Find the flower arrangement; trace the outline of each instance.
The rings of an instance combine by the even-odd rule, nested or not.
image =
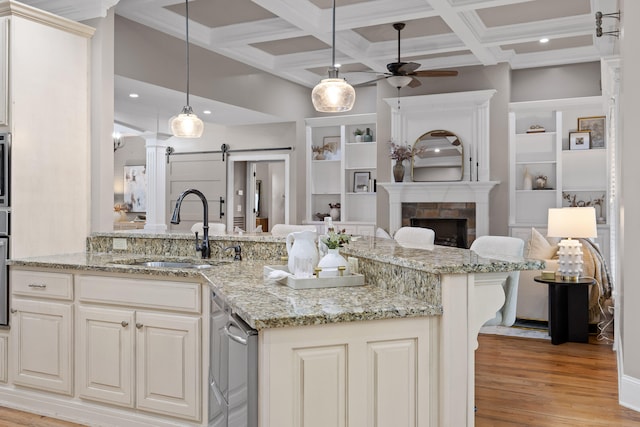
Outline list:
[[[394,160],[401,161],[408,160],[424,152],[424,148],[415,148],[408,144],[403,145],[397,144],[394,142],[390,142],[389,145],[390,154],[390,158]]]
[[[345,234],[345,230],[339,231],[341,230],[335,231],[330,230],[327,235],[321,238],[321,241],[330,249],[336,249],[343,246],[345,244],[349,243],[351,238],[349,234]]]

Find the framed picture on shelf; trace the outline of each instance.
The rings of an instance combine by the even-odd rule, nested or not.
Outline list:
[[[578,118],[578,132],[587,131],[591,131],[591,148],[605,148],[605,130],[606,132],[605,122],[606,116],[596,116],[594,117],[586,117]]]
[[[354,172],[354,186],[353,190],[355,193],[370,192],[369,186],[370,176],[370,172]]]
[[[588,131],[581,131],[577,132],[569,132],[569,144],[570,150],[586,150],[590,149],[591,145],[591,133]]]
[[[323,147],[325,154],[327,160],[333,160],[341,158],[339,152],[340,146],[340,136],[327,136],[323,138]]]

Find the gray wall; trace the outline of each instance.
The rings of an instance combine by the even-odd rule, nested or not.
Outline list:
[[[560,66],[513,70],[512,75],[511,101],[514,102],[588,96],[601,96],[601,71],[599,62],[592,62]]]
[[[634,325],[640,324],[640,286],[638,286],[638,273],[635,269],[635,263],[640,257],[640,220],[640,199],[637,187],[640,180],[640,169],[637,162],[640,157],[640,145],[637,141],[637,125],[635,121],[640,115],[640,52],[637,45],[640,40],[640,28],[633,23],[623,28],[621,43],[622,71],[621,96],[622,143],[620,149],[622,175],[620,207],[622,217],[620,223],[622,277],[621,284],[622,354],[623,358],[622,373],[626,377],[625,384],[635,383],[635,393],[631,393],[634,389],[624,388],[621,394],[623,398],[633,398],[637,411],[640,407],[640,341],[640,335]],[[640,1],[622,0],[622,17],[640,17]]]

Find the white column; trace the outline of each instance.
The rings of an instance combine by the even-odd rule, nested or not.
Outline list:
[[[166,152],[167,144],[154,138],[146,138],[146,164],[147,186],[147,206],[145,230],[156,232],[162,232],[167,230],[166,219],[166,184],[167,162],[165,152]]]

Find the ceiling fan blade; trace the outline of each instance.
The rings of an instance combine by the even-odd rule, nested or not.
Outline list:
[[[398,68],[398,73],[405,75],[407,75],[412,73],[420,67],[420,64],[412,62],[408,62],[410,63],[405,63]]]
[[[416,78],[412,78],[412,81],[407,85],[412,88],[413,88],[421,86],[422,83]]]
[[[459,71],[454,70],[420,70],[407,74],[409,75],[419,77],[444,77],[457,76]]]

